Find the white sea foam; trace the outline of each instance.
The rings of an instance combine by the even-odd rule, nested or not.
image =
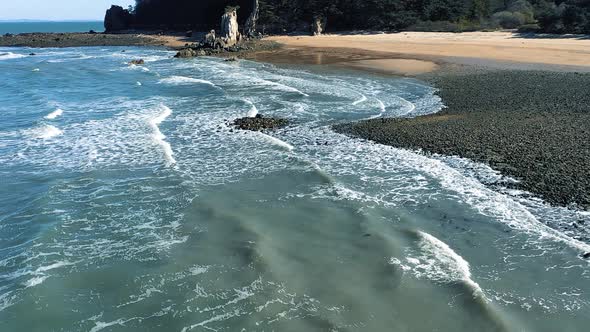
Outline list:
[[[101,322],[99,321],[95,322],[95,326],[89,331],[91,332],[97,332],[109,327],[116,325],[118,325],[123,326],[126,321],[122,319],[120,319],[110,322]]]
[[[190,268],[189,271],[191,274],[192,275],[199,275],[205,273],[209,270],[209,267],[207,266],[194,266]]]
[[[73,263],[66,261],[61,261],[54,263],[47,266],[43,266],[36,269],[35,274],[37,274],[51,270],[66,266],[73,265]]]
[[[404,102],[405,104],[409,106],[407,111],[403,111],[405,112],[401,115],[407,115],[411,113],[416,109],[416,105],[413,103],[402,97],[398,96],[398,98]]]
[[[31,71],[35,72],[39,72],[41,70],[39,68],[35,68]]]
[[[137,86],[142,86],[142,83],[138,81],[136,83]]]
[[[58,128],[52,125],[45,125],[26,131],[30,137],[37,139],[49,139],[63,134],[63,132]]]
[[[210,81],[206,80],[188,77],[182,76],[173,76],[159,80],[159,84],[181,85],[200,84],[204,84],[209,85],[215,87],[216,85]]]
[[[41,276],[37,276],[30,279],[26,282],[24,284],[25,287],[28,288],[36,286],[41,284],[50,276],[43,275]]]
[[[385,113],[386,109],[386,107],[384,103],[379,99],[377,99],[377,100],[379,107],[380,111],[382,114]]]
[[[260,135],[266,139],[264,140],[266,140],[272,144],[276,145],[289,151],[295,150],[294,149],[294,147],[288,143],[277,138],[263,133],[257,133]]]
[[[4,53],[0,53],[0,61],[2,60],[6,60],[22,58],[26,56],[25,55],[12,53],[13,52],[2,52]]]
[[[309,95],[303,92],[296,88],[280,83],[262,79],[261,81],[260,79],[261,84],[264,85],[268,86],[275,87],[280,90],[288,92],[294,92],[306,97],[309,97]]]
[[[361,95],[363,96],[359,99],[353,102],[352,105],[357,105],[367,100],[367,97],[365,95]]]
[[[258,114],[258,110],[254,104],[253,102],[252,102],[248,99],[244,99],[245,102],[249,105],[250,105],[250,109],[247,114],[247,117],[254,117]]]
[[[61,109],[59,108],[57,109],[46,116],[44,117],[47,119],[51,120],[55,119],[63,114],[64,111]]]
[[[149,120],[149,123],[152,128],[153,133],[152,137],[155,142],[160,145],[163,151],[165,159],[168,164],[173,164],[177,162],[173,157],[173,152],[171,147],[169,143],[165,141],[166,136],[162,134],[158,126],[160,124],[168,117],[172,114],[172,110],[164,105],[160,105],[161,113],[157,116]]]
[[[375,119],[381,117],[385,114],[386,110],[386,107],[382,100],[381,100],[377,98],[376,101],[377,101],[377,105],[379,109],[380,114],[376,114],[366,118],[366,120]]]

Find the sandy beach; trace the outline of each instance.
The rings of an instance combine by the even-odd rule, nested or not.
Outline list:
[[[478,32],[456,33],[420,32],[401,32],[390,34],[344,34],[316,36],[280,36],[265,38],[285,46],[283,52],[291,52],[298,55],[305,53],[317,54],[309,61],[316,64],[327,63],[349,62],[358,67],[355,63],[361,57],[363,61],[369,59],[398,59],[402,58],[423,60],[438,63],[447,63],[463,65],[479,65],[493,68],[571,71],[590,71],[590,40],[577,36],[531,35],[508,32]],[[364,67],[378,71],[389,71],[393,73],[404,72],[405,63],[380,61],[371,66],[365,63]],[[407,74],[426,72],[437,67],[424,63],[419,70],[413,65]],[[332,61],[337,58],[342,61]]]

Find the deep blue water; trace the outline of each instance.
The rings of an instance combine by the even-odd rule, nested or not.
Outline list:
[[[71,32],[87,32],[91,30],[98,32],[104,31],[104,25],[102,21],[69,21],[65,22],[0,22],[0,34],[2,35],[7,33],[16,34],[21,33],[44,32],[66,33]]]
[[[231,63],[215,58],[176,60],[165,49],[104,47],[98,48],[38,49],[0,48],[0,331],[527,331],[584,331],[590,322],[590,265],[579,256],[590,246],[578,240],[570,224],[590,225],[589,214],[550,206],[513,191],[495,191],[482,184],[503,179],[487,167],[452,157],[430,156],[350,138],[329,129],[334,123],[387,116],[412,116],[436,112],[443,106],[434,89],[419,80],[378,76],[313,67],[282,68],[249,61]],[[289,118],[291,126],[271,133],[239,132],[227,124],[229,120],[258,113]],[[145,66],[129,66],[129,60],[145,58]]]

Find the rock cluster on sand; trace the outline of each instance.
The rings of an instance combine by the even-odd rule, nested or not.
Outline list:
[[[199,56],[211,55],[211,53],[207,53],[205,50],[201,49],[186,48],[181,50],[173,57],[178,58],[190,58],[194,57]]]
[[[254,117],[249,117],[239,118],[233,121],[233,125],[237,128],[243,130],[257,131],[277,129],[288,125],[288,120],[279,118],[265,117],[259,114]]]
[[[175,56],[177,58],[189,58],[199,56],[218,54],[222,51],[237,52],[244,50],[243,42],[244,40],[239,32],[237,17],[237,8],[231,8],[221,17],[221,32],[219,36],[216,36],[215,30],[211,30],[203,39],[200,43],[186,47],[178,52]]]
[[[378,119],[334,126],[337,131],[372,140],[384,144],[448,155],[456,155],[486,163],[505,174],[521,180],[515,187],[537,194],[552,204],[565,206],[574,203],[583,209],[590,210],[590,92],[590,74],[522,71],[497,71],[466,74],[443,74],[434,79],[435,86],[440,89],[439,94],[447,108],[436,114],[407,119]]]

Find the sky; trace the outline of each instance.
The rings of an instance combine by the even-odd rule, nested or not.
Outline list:
[[[39,20],[103,20],[106,10],[113,4],[120,5],[126,8],[129,4],[134,4],[135,0],[0,0],[0,20],[18,20],[22,19]]]

